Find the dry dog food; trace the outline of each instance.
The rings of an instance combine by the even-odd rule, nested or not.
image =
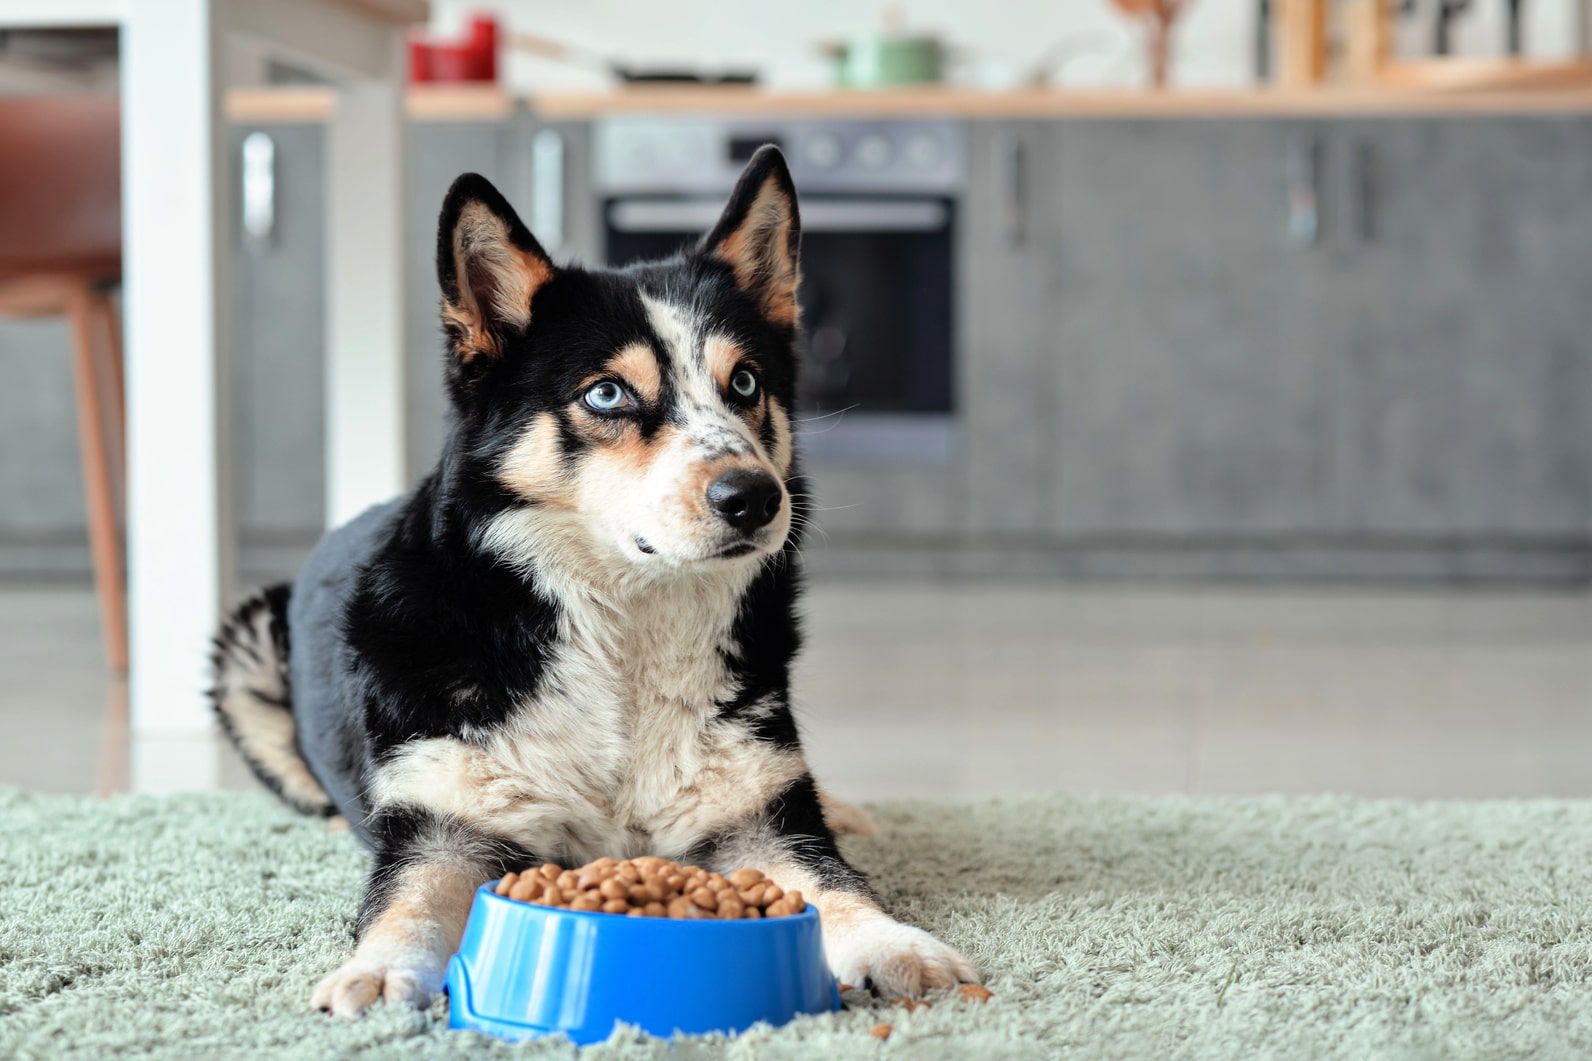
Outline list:
[[[892,1025],[885,1023],[881,1023],[871,1027],[868,1033],[871,1036],[881,1040],[887,1040],[890,1036],[893,1030]]]
[[[623,861],[605,857],[573,870],[552,864],[505,875],[494,888],[498,895],[533,904],[581,911],[678,919],[749,919],[790,916],[804,912],[807,905],[799,891],[786,892],[756,869],[742,868],[725,876],[693,866],[682,867],[660,857],[651,856]]]

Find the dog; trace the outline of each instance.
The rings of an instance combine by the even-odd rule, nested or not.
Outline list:
[[[890,997],[976,981],[975,967],[947,945],[885,913],[864,876],[841,857],[790,708],[790,667],[798,649],[799,537],[811,505],[792,442],[797,365],[800,224],[795,188],[779,149],[766,145],[748,162],[717,225],[696,245],[667,260],[608,271],[555,264],[488,180],[468,173],[451,185],[440,214],[437,255],[451,420],[438,467],[409,495],[371,510],[325,537],[294,581],[257,594],[225,621],[216,640],[213,703],[221,725],[261,781],[305,814],[342,815],[374,855],[349,959],[313,990],[315,1008],[352,1018],[379,1001],[425,1005],[440,988],[479,884],[528,865],[654,854],[724,872],[749,866],[808,898],[820,913],[826,956],[835,977]]]

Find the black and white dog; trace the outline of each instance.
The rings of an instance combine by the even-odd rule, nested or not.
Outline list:
[[[782,155],[766,146],[749,162],[718,225],[691,252],[614,272],[555,266],[496,189],[476,174],[457,179],[441,211],[437,254],[452,422],[438,467],[410,496],[370,511],[325,538],[296,580],[253,597],[224,625],[217,642],[215,709],[233,741],[263,781],[302,812],[344,816],[375,853],[352,957],[314,990],[315,1006],[356,1016],[378,1000],[424,1004],[438,989],[479,883],[530,864],[655,854],[723,871],[750,865],[817,905],[833,974],[886,995],[911,995],[977,978],[971,963],[923,931],[892,920],[839,852],[789,710],[789,672],[799,642],[797,542],[808,498],[792,447],[800,230],[794,189]]]

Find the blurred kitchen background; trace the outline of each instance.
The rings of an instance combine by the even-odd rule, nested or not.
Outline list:
[[[709,226],[745,157],[768,140],[784,147],[802,196],[808,349],[800,443],[822,510],[804,552],[814,587],[799,696],[815,769],[841,796],[967,798],[1025,789],[1162,792],[1340,791],[1430,798],[1592,794],[1592,0],[1015,0],[767,5],[435,1],[408,39],[406,468],[424,473],[444,431],[432,237],[443,190],[464,169],[496,181],[556,258],[615,264],[669,252]],[[332,90],[294,64],[239,45],[225,54],[233,474],[239,587],[290,576],[326,525],[327,136]],[[126,688],[110,669],[92,567],[70,318],[46,315],[0,322],[0,783],[64,791],[116,790],[129,784]],[[116,29],[14,27],[0,1],[0,104],[117,90]],[[226,753],[220,782],[251,783]]]

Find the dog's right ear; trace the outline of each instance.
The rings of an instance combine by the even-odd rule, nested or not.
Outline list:
[[[524,331],[530,320],[531,303],[536,291],[554,277],[556,271],[550,259],[497,189],[485,177],[469,172],[456,179],[446,196],[439,221],[437,267],[442,296],[441,316],[451,350],[461,362],[500,357],[509,338]]]

